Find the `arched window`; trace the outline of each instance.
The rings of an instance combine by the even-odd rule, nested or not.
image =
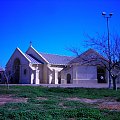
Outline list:
[[[18,58],[17,57],[14,61],[13,68],[14,74],[13,79],[11,83],[14,84],[19,84],[20,76],[20,59]]]

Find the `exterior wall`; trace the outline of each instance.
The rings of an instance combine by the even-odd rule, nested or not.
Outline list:
[[[70,83],[73,83],[73,72],[76,72],[74,71],[73,71],[73,67],[68,67],[70,68],[67,68],[61,71],[61,84],[67,84],[67,74],[70,74],[71,75],[71,79]]]
[[[95,85],[98,84],[97,80],[73,80],[73,84],[86,84],[87,86],[87,84],[91,85]]]
[[[70,83],[76,84],[80,84],[82,82],[87,82],[85,83],[89,82],[93,83],[97,83],[97,67],[95,66],[77,66],[75,65],[71,67],[62,71],[62,84],[67,84],[67,77],[66,79],[67,74],[71,74],[71,82]]]
[[[78,84],[84,83],[89,84],[91,83],[91,85],[94,84],[98,83],[97,76],[97,66],[83,66],[73,65],[72,67],[68,67],[65,69],[61,71],[62,80],[61,78],[62,85],[63,84],[67,84],[67,76],[66,78],[67,74],[71,74],[71,82],[69,83]],[[106,69],[105,77],[107,81],[108,84],[108,72]]]
[[[30,83],[29,79],[30,79],[29,71],[30,73],[29,68],[29,62],[21,52],[21,50],[20,52],[17,48],[9,60],[6,66],[6,71],[9,76],[10,74],[14,73],[13,68],[14,62],[16,58],[17,60],[17,57],[20,61],[20,78],[19,83],[25,84],[29,84]],[[26,74],[25,76],[24,71],[26,68]]]
[[[43,83],[48,84],[48,69],[47,64],[44,64],[43,67]]]
[[[29,65],[21,64],[20,69],[20,79],[19,83],[22,84],[30,84],[30,70]],[[26,70],[26,74],[25,72]]]
[[[95,66],[74,66],[73,70],[74,68],[73,72],[74,70],[73,75],[73,83],[78,84],[81,79],[83,81],[88,80],[86,81],[90,80],[92,82],[96,82],[97,84],[97,67]]]
[[[9,60],[6,66],[6,68],[8,68],[12,66],[13,66],[14,62],[15,59],[18,58],[20,60],[21,64],[25,65],[29,64],[29,62],[17,48]]]

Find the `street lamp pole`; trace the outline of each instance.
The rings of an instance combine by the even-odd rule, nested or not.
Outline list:
[[[105,12],[102,12],[102,14],[104,17],[105,19],[106,17],[107,23],[107,27],[108,41],[108,52],[109,66],[109,72],[108,70],[109,74],[109,88],[111,88],[111,78],[110,76],[111,72],[110,74],[111,70],[111,55],[110,42],[110,37],[109,24],[109,17],[110,19],[113,14],[111,12],[107,17]]]

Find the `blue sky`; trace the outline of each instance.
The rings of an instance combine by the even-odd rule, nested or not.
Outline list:
[[[107,31],[106,30],[106,20],[102,17],[101,13],[104,11],[107,13],[113,12],[114,14],[110,20],[110,31],[113,32],[117,32],[119,35],[120,29],[120,1],[118,0],[63,0],[0,0],[0,65],[4,67],[5,67],[6,64],[8,60],[14,51],[16,47],[18,47],[24,52],[28,49],[30,41],[32,41],[33,48],[34,47],[40,52],[50,53],[64,55],[73,55],[72,53],[66,50],[66,48],[71,47],[77,47],[81,49],[81,51],[84,51],[88,48],[84,48],[83,45],[85,39],[84,33],[86,33],[92,36],[95,36],[96,32],[98,32],[102,34]]]

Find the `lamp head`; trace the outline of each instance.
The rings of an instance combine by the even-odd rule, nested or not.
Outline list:
[[[105,16],[106,14],[106,12],[102,12],[102,15]]]
[[[114,13],[110,13],[109,16],[111,17],[113,14]]]

